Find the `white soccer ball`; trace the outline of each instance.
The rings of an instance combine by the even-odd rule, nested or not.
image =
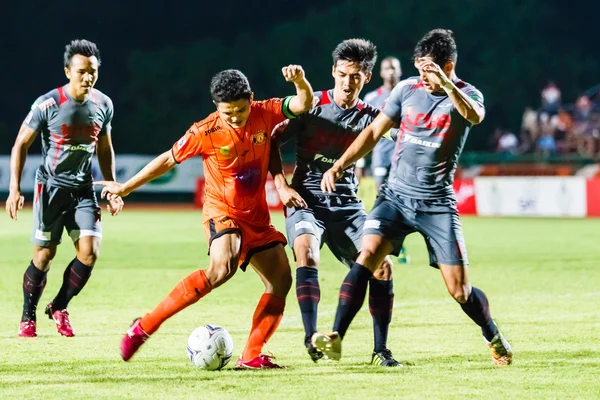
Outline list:
[[[230,335],[224,328],[214,325],[205,325],[195,329],[191,334],[187,343],[187,350],[188,356],[194,365],[200,368],[208,370],[220,370],[229,362],[232,357],[234,347],[232,339]]]

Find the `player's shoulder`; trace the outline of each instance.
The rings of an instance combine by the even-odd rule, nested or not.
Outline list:
[[[32,110],[39,109],[40,111],[44,111],[51,107],[55,107],[59,105],[61,96],[60,97],[59,89],[55,88],[40,96],[35,100],[31,108]]]
[[[364,97],[364,101],[368,103],[372,101],[383,94],[383,89],[384,88],[380,87],[376,89],[367,93],[366,94]]]
[[[395,89],[409,90],[413,90],[418,89],[422,87],[422,84],[419,77],[415,76],[402,80],[396,85]]]
[[[480,94],[482,93],[472,84],[463,80],[460,79],[454,82],[456,87],[461,90],[467,92],[476,92]]]
[[[250,106],[252,110],[259,110],[263,112],[265,111],[269,112],[278,107],[281,108],[285,99],[286,98],[271,98],[269,99],[256,101],[252,101]]]
[[[108,108],[109,109],[113,109],[113,104],[112,99],[101,91],[95,88],[94,88],[92,92],[92,98],[95,103],[102,107]]]
[[[199,136],[207,136],[222,129],[222,123],[219,117],[219,113],[215,111],[205,118],[200,121],[193,123],[189,129],[188,133]]]

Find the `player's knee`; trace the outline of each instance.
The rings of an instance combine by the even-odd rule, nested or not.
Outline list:
[[[320,256],[319,251],[314,251],[311,247],[307,247],[301,246],[296,253],[295,250],[296,258],[296,263],[298,267],[309,267],[316,268],[320,261]]]
[[[459,287],[455,288],[449,288],[448,290],[451,296],[458,302],[462,304],[466,303],[468,296],[467,292],[462,287]]]
[[[47,248],[39,247],[34,251],[33,259],[33,263],[39,270],[45,271],[49,269],[52,261],[56,254],[56,247]]]
[[[83,255],[78,255],[77,257],[81,263],[82,263],[87,266],[91,266],[90,267],[94,266],[97,260],[99,255],[99,251],[95,250],[93,250],[88,253]]]
[[[389,256],[386,256],[380,267],[373,273],[373,277],[378,280],[391,280],[392,278],[392,268],[393,264]]]
[[[209,268],[205,272],[207,277],[213,288],[217,287],[221,285],[233,277],[237,270],[237,257],[228,258],[216,260],[211,260]]]

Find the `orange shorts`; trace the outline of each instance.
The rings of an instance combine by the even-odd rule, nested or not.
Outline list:
[[[241,236],[241,245],[238,265],[244,272],[253,255],[259,252],[274,247],[279,244],[287,245],[286,237],[271,224],[258,226],[241,220],[235,220],[227,216],[221,216],[210,219],[204,223],[204,230],[207,240],[209,248],[209,255],[212,241],[226,234],[230,233],[239,232]]]

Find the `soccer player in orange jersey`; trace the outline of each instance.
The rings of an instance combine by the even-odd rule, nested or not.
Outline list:
[[[125,196],[141,186],[162,175],[186,159],[200,155],[203,159],[205,182],[205,201],[203,209],[203,224],[209,247],[210,261],[207,269],[197,271],[184,278],[153,311],[134,321],[121,343],[122,360],[128,361],[139,348],[167,319],[200,299],[229,280],[239,268],[244,271],[249,263],[264,282],[265,289],[254,314],[249,338],[241,356],[235,365],[239,368],[280,368],[272,361],[273,357],[261,353],[263,347],[277,329],[283,315],[285,300],[292,283],[289,261],[284,250],[286,238],[272,226],[266,201],[265,184],[269,167],[271,133],[277,124],[309,110],[312,105],[313,93],[301,66],[290,65],[281,69],[285,79],[295,85],[297,94],[283,99],[277,98],[264,101],[255,101],[247,78],[239,70],[225,70],[214,76],[211,83],[211,96],[218,110],[201,121],[193,124],[183,137],[174,144],[173,148],[158,156],[126,183],[96,182],[104,187],[102,196],[110,193]],[[292,191],[292,195],[301,203],[301,197]]]

